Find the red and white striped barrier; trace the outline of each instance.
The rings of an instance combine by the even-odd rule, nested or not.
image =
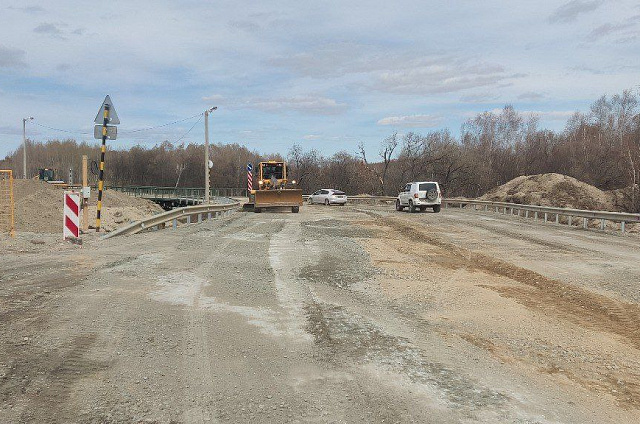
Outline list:
[[[79,238],[79,222],[80,200],[80,193],[73,191],[65,191],[63,199],[64,203],[63,224],[63,239],[65,240],[69,238]]]

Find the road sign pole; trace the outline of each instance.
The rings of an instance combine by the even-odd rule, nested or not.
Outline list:
[[[103,133],[102,134],[101,155],[99,169],[98,194],[97,206],[96,225],[96,232],[100,231],[101,212],[102,204],[103,185],[104,169],[104,165],[106,149],[107,129],[107,125],[109,122],[109,115],[110,105],[106,104],[104,106],[103,124],[102,129]]]

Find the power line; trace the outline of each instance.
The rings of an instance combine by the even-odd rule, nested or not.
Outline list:
[[[159,128],[171,125],[182,122],[187,121],[196,117],[199,116],[203,115],[202,111],[201,113],[191,116],[190,117],[178,120],[164,124],[156,126],[145,128],[134,130],[127,131],[123,131],[123,133],[135,133]]]
[[[200,119],[203,115],[203,112],[202,112],[195,115],[185,118],[178,120],[155,126],[151,127],[134,130],[126,131],[126,130],[119,132],[122,134],[132,134],[164,127],[187,121],[196,117],[200,116]],[[29,121],[34,125],[54,131],[62,132],[70,134],[91,135],[92,133],[81,131],[73,131],[52,127],[45,125],[39,123],[34,121]],[[181,137],[178,141],[186,136],[193,128],[192,126],[191,129]],[[199,119],[196,123],[200,121]]]
[[[186,137],[201,120],[204,114],[200,114],[200,118],[195,122],[189,130],[178,139],[171,144],[173,144],[177,143]]]
[[[32,121],[30,122],[33,124],[50,130],[57,131],[72,134],[90,135],[91,133],[79,131],[71,131],[52,127],[37,123],[38,122]]]

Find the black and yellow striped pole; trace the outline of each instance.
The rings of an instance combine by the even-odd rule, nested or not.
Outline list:
[[[101,152],[99,169],[98,186],[97,214],[96,217],[96,232],[100,231],[101,212],[102,204],[103,185],[104,171],[104,167],[106,148],[106,144],[107,134],[109,119],[110,105],[104,104],[104,109],[102,131],[102,137]]]

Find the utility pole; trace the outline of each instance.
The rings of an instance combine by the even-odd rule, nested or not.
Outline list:
[[[209,147],[209,140],[208,119],[209,113],[217,109],[217,107],[212,107],[204,112],[205,120],[205,158],[204,162],[205,166],[205,187],[204,202],[209,204],[210,198],[210,170]]]
[[[32,117],[28,117],[30,118],[23,118],[23,179],[27,179],[27,167],[26,148],[26,122],[35,119]]]

